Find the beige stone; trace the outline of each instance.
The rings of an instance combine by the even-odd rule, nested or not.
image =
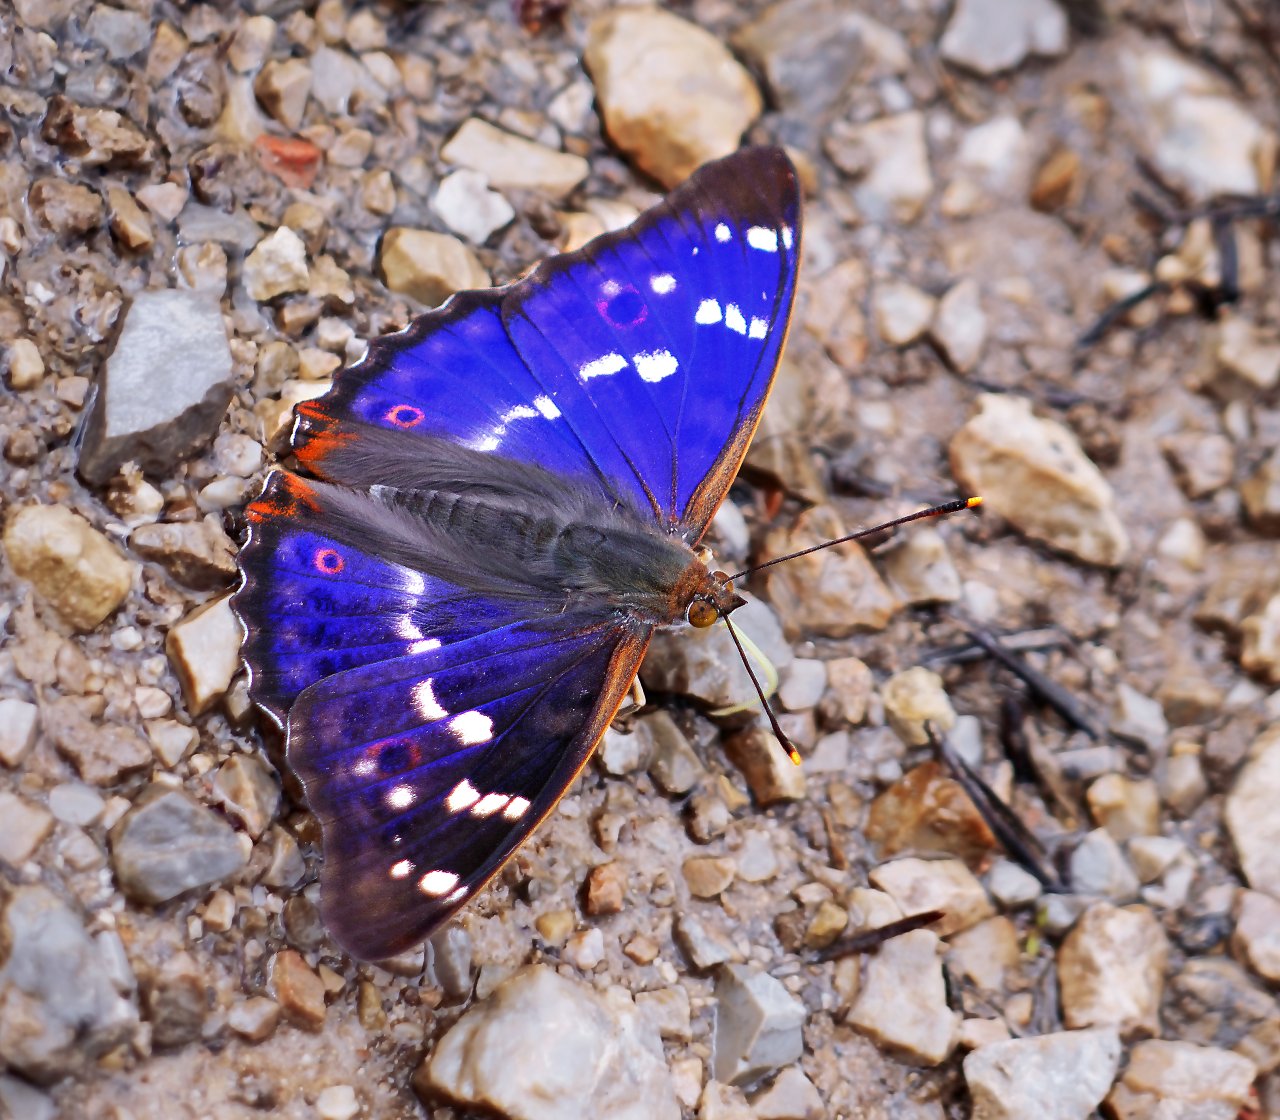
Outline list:
[[[38,348],[31,339],[19,338],[11,341],[8,346],[7,364],[8,380],[11,388],[19,391],[34,388],[39,384],[45,374],[45,364]]]
[[[380,266],[387,288],[409,296],[428,306],[438,305],[455,292],[489,286],[490,278],[471,249],[455,237],[430,231],[394,226],[383,238],[380,256]]]
[[[240,664],[241,625],[231,609],[228,597],[224,596],[194,611],[171,629],[166,641],[166,651],[182,686],[188,710],[191,715],[200,715],[225,694]]]
[[[692,23],[655,7],[616,8],[596,18],[589,27],[584,61],[593,79],[605,128],[612,140],[646,172],[671,188],[689,176],[700,164],[735,151],[743,132],[759,116],[764,103],[751,77],[716,37]]]
[[[501,189],[520,189],[537,190],[556,197],[564,197],[587,177],[590,167],[585,158],[555,150],[498,128],[478,118],[469,118],[441,150],[441,158],[448,162],[483,174],[491,186]]]
[[[69,624],[80,630],[91,630],[118,608],[129,592],[135,569],[111,542],[83,518],[62,506],[33,505],[21,508],[11,515],[5,528],[4,545],[13,572],[31,582]]]

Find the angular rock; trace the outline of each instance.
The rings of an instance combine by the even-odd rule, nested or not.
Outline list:
[[[945,775],[937,762],[929,761],[914,768],[872,802],[865,829],[866,838],[877,846],[881,858],[888,858],[904,853],[953,855],[975,864],[996,845],[995,837],[960,785]]]
[[[1213,1046],[1229,1043],[1233,1051],[1253,1061],[1263,1074],[1280,1066],[1280,1015],[1274,995],[1256,983],[1234,962],[1220,958],[1205,959],[1189,959],[1168,978],[1168,996],[1163,1015],[1167,1032],[1184,1041]]]
[[[939,675],[931,670],[917,666],[894,675],[882,685],[881,694],[888,723],[907,746],[922,746],[930,741],[924,724],[929,723],[935,725],[935,733],[950,731],[956,724],[956,715]]]
[[[910,111],[857,126],[850,133],[850,141],[858,150],[867,170],[854,187],[853,196],[859,208],[870,222],[910,224],[919,217],[933,189],[923,113]]]
[[[873,314],[879,336],[890,345],[902,347],[917,341],[925,332],[933,318],[938,303],[933,297],[910,284],[902,281],[887,281],[876,285],[873,300]]]
[[[984,75],[992,75],[1016,68],[1029,56],[1054,57],[1065,54],[1068,44],[1068,26],[1065,14],[1053,0],[958,0],[939,45],[942,56],[946,61]]]
[[[196,590],[212,590],[228,586],[236,579],[235,544],[213,519],[193,522],[165,522],[142,525],[135,529],[129,539],[130,548],[141,557],[159,563],[179,583]]]
[[[151,40],[150,21],[147,16],[137,12],[118,9],[102,4],[94,6],[85,28],[91,39],[105,47],[108,58],[118,61],[132,57],[147,47]]]
[[[54,232],[70,238],[86,236],[101,224],[104,206],[102,198],[94,191],[79,184],[56,178],[40,178],[35,181],[28,194],[28,202],[32,213],[41,224]]]
[[[1122,58],[1122,66],[1133,101],[1140,111],[1135,134],[1155,169],[1169,182],[1188,195],[1190,202],[1203,203],[1221,195],[1252,195],[1267,190],[1276,159],[1277,136],[1241,106],[1213,74],[1158,46],[1128,51]]]
[[[789,638],[795,639],[802,633],[810,637],[846,638],[859,631],[883,629],[901,605],[882,580],[862,548],[853,541],[807,555],[767,571],[768,593]],[[764,541],[763,554],[778,556],[841,537],[847,531],[832,508],[819,506],[802,513],[791,530],[771,532]]]
[[[1273,333],[1265,332],[1250,321],[1236,316],[1228,316],[1218,326],[1211,339],[1213,366],[1209,374],[1209,388],[1223,400],[1252,400],[1259,393],[1266,393],[1280,383],[1280,342]]]
[[[755,1120],[819,1120],[827,1115],[823,1100],[817,1089],[797,1066],[788,1066],[781,1071],[770,1086],[752,1099],[752,1112]]]
[[[1280,536],[1280,452],[1275,452],[1266,460],[1240,485],[1240,493],[1249,521],[1259,532],[1269,536]]]
[[[908,46],[900,34],[862,13],[830,0],[784,0],[768,6],[760,16],[734,33],[733,44],[764,77],[770,93],[781,108],[812,119],[833,108],[854,80],[871,81],[907,71],[911,60]]]
[[[222,764],[215,773],[212,782],[212,798],[242,825],[252,839],[259,839],[278,813],[281,800],[280,781],[261,759],[255,756],[236,754]]]
[[[982,306],[978,285],[971,279],[964,279],[951,287],[938,302],[936,314],[929,328],[930,338],[950,367],[960,373],[967,373],[977,365],[985,343],[987,332],[987,318]]]
[[[1087,796],[1090,812],[1096,824],[1104,828],[1115,839],[1122,842],[1133,838],[1154,836],[1159,830],[1159,796],[1155,781],[1148,779],[1133,780],[1119,774],[1108,774],[1093,782],[1088,789]]]
[[[713,1074],[717,1080],[732,1084],[746,1084],[798,1060],[803,1052],[802,1030],[806,1016],[804,1008],[775,977],[742,965],[725,965],[719,971],[716,982]]]
[[[479,118],[473,117],[466,121],[441,150],[441,158],[448,162],[481,174],[489,184],[500,189],[519,189],[539,191],[554,197],[566,196],[585,179],[590,169],[584,157],[561,152],[495,127]],[[510,220],[509,216],[494,229]]]
[[[1274,810],[1280,793],[1280,726],[1273,726],[1262,732],[1249,747],[1247,763],[1240,771],[1224,806],[1223,817],[1246,880],[1251,887],[1280,900],[1280,820]]]
[[[100,374],[99,391],[87,420],[79,462],[80,475],[96,485],[107,481],[125,461],[134,461],[146,471],[171,472],[174,463],[205,446],[220,424],[233,393],[232,358],[218,302],[196,292],[176,289],[139,292],[128,307],[117,343]]]
[[[870,668],[861,659],[854,657],[832,659],[826,663],[829,682],[829,692],[838,705],[839,715],[850,725],[860,724],[865,717],[867,708],[870,701],[874,683]]]
[[[315,1032],[322,1030],[326,1017],[325,988],[321,979],[307,964],[300,954],[293,950],[281,950],[272,960],[270,973],[271,989],[285,1018],[300,1028]]]
[[[31,389],[39,385],[45,374],[45,363],[36,344],[31,339],[19,338],[9,342],[7,349],[7,373],[10,387],[16,391]]]
[[[699,856],[686,859],[683,864],[682,871],[686,884],[690,892],[695,898],[706,899],[716,898],[732,884],[736,873],[735,861],[727,857]]]
[[[1169,948],[1164,929],[1147,906],[1119,908],[1104,902],[1093,905],[1083,914],[1062,943],[1057,961],[1064,1022],[1070,1028],[1113,1026],[1124,1036],[1160,1034],[1159,1012]]]
[[[1000,994],[1004,989],[1006,976],[1016,968],[1020,960],[1021,950],[1018,930],[1009,918],[998,915],[953,935],[949,941],[948,962],[952,975],[960,974],[971,980],[979,990]]]
[[[940,936],[945,936],[973,925],[993,915],[993,908],[980,883],[963,863],[957,860],[926,860],[914,858],[903,858],[878,866],[868,875],[872,884],[892,897],[902,914],[908,916],[930,910],[941,910],[945,915],[930,927]]]
[[[990,1044],[968,1054],[962,1068],[973,1102],[973,1120],[1087,1120],[1112,1086],[1121,1056],[1121,1041],[1114,1030],[1069,1031]]]
[[[277,1027],[280,1017],[280,1006],[275,1000],[261,996],[254,996],[232,1006],[227,1015],[227,1023],[232,1031],[251,1042],[259,1042],[271,1036]]]
[[[0,819],[4,824],[0,831],[0,862],[16,868],[31,858],[53,829],[54,817],[45,809],[5,790],[0,790]]]
[[[1062,425],[1035,417],[1027,400],[1004,395],[985,394],[979,398],[980,412],[963,426],[951,441],[950,456],[953,472],[967,489],[984,497],[984,507],[1006,519],[1020,531],[1093,565],[1114,566],[1122,562],[1129,549],[1128,537],[1114,507],[1114,496],[1107,482],[1081,449],[1074,435]]]
[[[1271,983],[1280,982],[1280,902],[1270,896],[1259,891],[1243,890],[1238,893],[1235,911],[1235,926],[1231,940],[1233,954],[1251,968],[1259,976]]]
[[[726,756],[742,773],[758,805],[765,806],[784,801],[802,800],[806,791],[806,781],[803,768],[793,761],[775,735],[765,727],[755,726],[732,736],[724,742]]]
[[[388,230],[382,241],[379,263],[384,281],[390,290],[407,295],[428,306],[436,306],[457,291],[487,287],[490,282],[488,274],[470,249],[458,239],[444,234],[404,227],[394,227]]]
[[[673,928],[673,938],[693,968],[698,971],[705,971],[736,958],[737,954],[734,948],[720,932],[709,928],[699,919],[687,913],[678,916]]]
[[[1083,895],[1100,895],[1117,902],[1127,902],[1136,897],[1139,885],[1136,875],[1112,834],[1104,828],[1098,828],[1087,834],[1071,854],[1069,865],[1070,881],[1073,891]]]
[[[515,216],[515,211],[503,195],[490,189],[487,176],[479,171],[462,169],[447,176],[440,184],[432,201],[432,209],[450,230],[477,245],[482,245],[493,233],[509,224]]]
[[[640,168],[670,188],[687,178],[699,165],[735,151],[743,133],[759,115],[764,104],[750,76],[716,37],[699,26],[657,8],[619,8],[595,18],[590,25],[583,59],[596,87],[597,101],[607,134]]]
[[[948,1007],[942,965],[942,942],[931,930],[915,930],[886,941],[875,954],[868,958],[861,988],[846,1021],[879,1044],[900,1052],[910,1061],[933,1067],[946,1059],[956,1045],[960,1016]]]
[[[160,1049],[180,1047],[194,1041],[200,1036],[207,1010],[207,980],[194,959],[187,953],[178,953],[167,960],[143,986],[143,1005],[147,1021],[151,1024],[153,1045]]]
[[[0,970],[0,1060],[27,1078],[43,1085],[86,1071],[98,1057],[129,1039],[137,1024],[137,1008],[114,989],[107,964],[76,913],[48,889],[37,885],[12,888],[0,883],[0,943],[6,947]]]
[[[241,869],[248,858],[232,827],[183,790],[156,784],[145,789],[128,812],[111,830],[112,863],[119,886],[133,899],[148,904],[161,904],[187,891],[221,882]]]
[[[12,768],[20,766],[34,747],[39,723],[39,712],[36,705],[16,698],[0,698],[0,763]]]
[[[242,279],[246,293],[254,300],[265,301],[287,293],[307,290],[310,280],[305,244],[296,232],[287,226],[282,226],[260,240],[244,262]]]
[[[914,605],[954,602],[960,599],[962,590],[960,577],[948,551],[944,536],[935,530],[925,527],[909,533],[897,546],[887,551],[884,557],[884,568],[890,587],[904,602]]]
[[[254,94],[264,109],[292,133],[300,127],[311,91],[313,77],[311,69],[302,59],[271,60],[264,65],[253,83]]]
[[[1246,1057],[1221,1049],[1179,1041],[1147,1040],[1134,1046],[1124,1073],[1107,1098],[1106,1107],[1115,1120],[1235,1120],[1248,1106],[1252,1084],[1258,1073],[1256,1065]]]
[[[181,684],[188,711],[193,716],[202,714],[226,693],[240,665],[240,645],[243,635],[241,624],[231,608],[229,597],[224,596],[197,609],[170,630],[166,640],[166,652]]]
[[[413,1078],[420,1093],[494,1111],[516,1120],[573,1120],[591,1115],[616,1120],[679,1120],[680,1113],[658,1035],[624,990],[616,987],[601,992],[562,977],[546,966],[527,966],[499,985],[488,998],[474,1004],[444,1035]]]
[[[98,786],[111,786],[126,775],[146,769],[152,765],[151,748],[131,727],[105,723],[99,718],[100,710],[76,697],[65,696],[44,704],[41,715],[44,730],[60,754],[70,762],[85,781]]]

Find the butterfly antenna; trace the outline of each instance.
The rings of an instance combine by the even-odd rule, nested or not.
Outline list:
[[[787,752],[795,765],[801,765],[801,757],[789,738],[783,730],[767,699],[764,691],[755,673],[750,664],[744,644],[728,615],[722,613],[721,617],[729,631],[769,721],[773,733]]]
[[[752,573],[840,544],[877,534],[917,520],[960,512],[980,506],[984,499],[976,497],[958,499],[899,517],[881,524],[861,529],[836,539],[818,544],[792,553],[777,557],[735,573],[728,578],[735,580]]]

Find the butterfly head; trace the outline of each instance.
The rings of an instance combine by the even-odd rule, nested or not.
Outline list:
[[[685,616],[689,624],[697,628],[707,628],[745,603],[745,599],[736,592],[729,576],[721,571],[710,572],[704,585],[690,602]]]

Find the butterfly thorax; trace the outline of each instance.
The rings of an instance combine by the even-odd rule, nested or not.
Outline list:
[[[438,533],[467,550],[467,571],[450,573],[453,580],[474,578],[487,593],[502,596],[502,589],[493,585],[496,576],[504,579],[509,597],[524,599],[536,595],[564,610],[619,613],[641,626],[663,626],[683,622],[694,599],[711,602],[719,609],[732,609],[738,602],[685,542],[623,505],[583,499],[578,492],[570,502],[555,492],[514,496],[478,487],[443,486],[433,490],[383,491],[378,496],[388,505],[409,514],[429,532]]]

